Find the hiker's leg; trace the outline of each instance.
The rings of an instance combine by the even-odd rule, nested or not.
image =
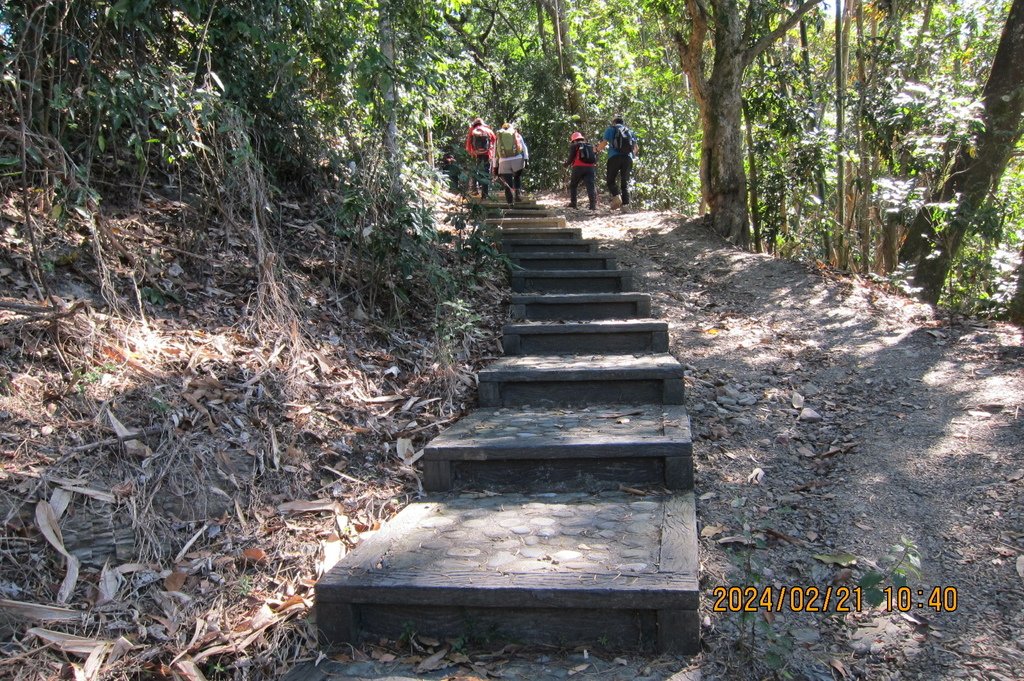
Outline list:
[[[628,188],[633,162],[633,158],[627,155],[622,157],[623,159],[620,176],[621,186],[621,193],[623,205],[626,205],[630,203],[629,187]]]
[[[613,156],[608,158],[607,162],[606,181],[608,193],[613,197],[619,195],[619,190],[617,186],[616,177],[618,170],[617,156]]]
[[[590,210],[595,210],[597,202],[596,181],[596,173],[594,168],[590,167],[585,170],[583,177],[588,197],[589,205]]]
[[[578,186],[581,179],[580,167],[573,167],[570,182],[570,206],[574,208],[577,206]]]
[[[485,157],[478,160],[477,167],[477,173],[480,185],[481,185],[481,197],[487,199],[489,194],[490,181],[491,177],[490,170],[490,160]]]
[[[514,173],[502,173],[500,176],[504,191],[506,203],[510,205],[514,203],[513,189],[514,179]]]

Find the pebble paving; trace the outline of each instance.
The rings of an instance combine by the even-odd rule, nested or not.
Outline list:
[[[451,447],[483,441],[496,445],[519,444],[527,447],[534,443],[550,445],[584,442],[611,442],[625,440],[636,442],[660,441],[666,438],[689,440],[689,423],[684,407],[676,405],[623,405],[597,408],[569,409],[551,408],[547,409],[517,408],[478,409],[440,435],[433,443],[436,447]]]
[[[513,495],[494,496],[464,495],[446,502],[430,504],[433,508],[417,525],[416,530],[395,538],[377,567],[381,570],[414,570],[422,571],[475,570],[508,573],[657,573],[661,545],[661,522],[663,507],[662,502],[617,493],[601,495],[572,494]]]

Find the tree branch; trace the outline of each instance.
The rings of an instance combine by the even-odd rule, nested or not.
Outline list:
[[[822,0],[806,0],[772,31],[759,39],[754,45],[744,51],[742,57],[743,68],[749,66],[754,60],[758,56],[798,23],[803,16],[820,4]]]

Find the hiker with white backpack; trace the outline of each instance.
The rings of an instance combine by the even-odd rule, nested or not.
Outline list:
[[[505,122],[496,136],[496,152],[494,156],[493,166],[504,187],[506,202],[509,206],[522,199],[521,177],[528,160],[528,150],[522,137],[512,124]]]

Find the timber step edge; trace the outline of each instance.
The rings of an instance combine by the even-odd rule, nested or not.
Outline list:
[[[513,486],[546,492],[615,490],[625,484],[635,487],[652,486],[673,490],[692,490],[693,482],[692,440],[689,417],[681,405],[604,405],[587,409],[477,409],[432,440],[423,450],[424,489],[429,492],[445,492],[457,488],[509,491]]]
[[[668,323],[658,320],[600,320],[588,322],[532,322],[508,324],[503,327],[502,342],[505,355],[596,354],[668,353]]]
[[[642,355],[588,355],[508,356],[500,358],[478,372],[479,402],[481,407],[597,405],[602,404],[684,404],[683,366],[669,354],[646,354]]]
[[[622,293],[548,294],[525,294],[513,295],[510,300],[510,312],[513,319],[537,321],[552,320],[593,320],[647,318],[651,317],[651,296],[645,293],[631,292]]]

